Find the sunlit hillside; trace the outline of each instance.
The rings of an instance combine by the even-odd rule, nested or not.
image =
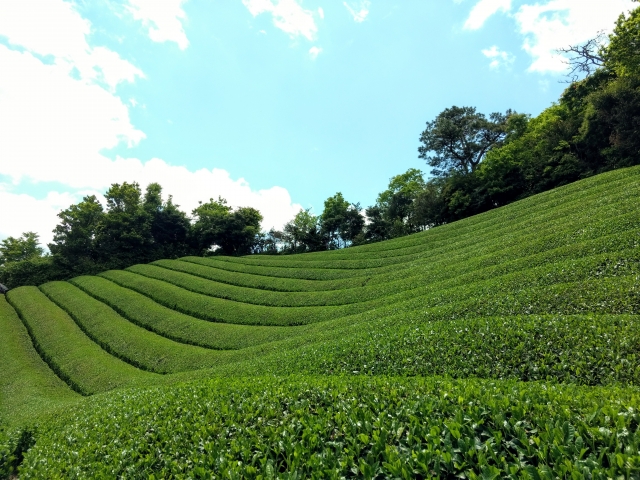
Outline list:
[[[20,478],[626,478],[640,476],[640,388],[640,167],[610,172],[540,194],[493,211],[402,238],[343,250],[285,256],[187,257],[9,291],[0,301],[0,438],[0,472],[8,476],[32,442],[20,468]]]

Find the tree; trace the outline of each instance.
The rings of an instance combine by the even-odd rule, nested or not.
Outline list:
[[[342,193],[338,192],[333,196],[324,201],[324,209],[320,217],[321,233],[327,236],[327,245],[329,249],[346,247],[361,230],[364,225],[364,218],[360,212],[360,208],[359,204],[352,204],[344,199]]]
[[[369,206],[365,211],[367,222],[365,228],[365,239],[369,242],[375,242],[385,240],[390,238],[390,226],[388,222],[384,217],[382,209],[379,205]]]
[[[54,257],[57,264],[71,273],[92,273],[94,264],[98,261],[99,257],[96,238],[104,213],[103,207],[94,194],[83,198],[81,202],[62,211],[58,215],[60,222],[53,231],[53,242],[48,245],[50,250]]]
[[[179,205],[174,205],[172,195],[168,197],[167,201],[162,201],[162,187],[155,182],[147,186],[143,207],[150,221],[150,231],[153,241],[151,256],[155,259],[160,258],[176,258],[190,253],[188,242],[188,237],[191,224],[186,214],[179,209]]]
[[[445,207],[443,195],[443,190],[445,181],[441,178],[436,177],[427,182],[424,189],[419,192],[414,202],[414,220],[417,225],[424,229],[431,228],[445,223]]]
[[[259,240],[260,224],[263,218],[259,211],[250,207],[243,207],[233,210],[223,198],[219,197],[217,201],[211,200],[206,203],[201,203],[192,213],[196,220],[192,229],[192,237],[195,244],[200,253],[205,253],[216,247],[222,253],[229,255],[240,255],[249,254]]]
[[[0,265],[4,265],[13,262],[18,262],[36,258],[42,257],[44,253],[44,249],[39,246],[39,235],[34,232],[26,232],[17,238],[10,236],[0,242]]]
[[[435,120],[427,123],[427,127],[420,136],[420,141],[423,145],[418,150],[420,158],[425,159],[430,166],[434,167],[431,173],[436,176],[447,175],[451,170],[466,174],[472,173],[477,167],[490,149],[500,144],[509,133],[507,129],[509,117],[516,114],[510,110],[503,114],[495,112],[487,119],[484,114],[477,113],[475,107],[459,107],[453,106],[440,113]],[[431,156],[430,152],[436,153]]]
[[[311,247],[306,243],[312,230],[316,230],[318,222],[318,218],[310,212],[311,208],[307,209],[301,209],[291,221],[284,225],[285,240],[290,244],[291,252],[306,251]]]
[[[569,55],[569,57],[565,57],[570,70],[567,76],[571,77],[571,81],[575,82],[580,74],[590,75],[605,64],[605,60],[603,54],[603,49],[605,38],[604,32],[599,32],[594,38],[590,39],[583,44],[571,45],[567,47],[557,49],[558,53]]]
[[[414,208],[414,202],[416,198],[425,187],[425,182],[423,176],[423,172],[414,168],[410,168],[404,173],[391,178],[387,189],[379,194],[376,203],[385,219],[387,223],[387,234],[391,237],[395,237],[402,236],[417,231],[417,226],[413,220]]]
[[[620,15],[613,31],[609,36],[609,44],[601,49],[601,55],[605,65],[608,69],[613,71],[620,77],[640,75],[640,6],[629,13],[628,17],[623,14]]]
[[[343,241],[345,246],[349,243],[353,243],[354,239],[361,234],[366,221],[361,213],[361,208],[359,203],[349,205],[346,211],[343,222],[340,226],[339,233]]]
[[[121,184],[112,184],[105,196],[107,207],[107,213],[102,217],[97,229],[96,240],[100,262],[111,268],[122,268],[138,262],[152,261],[153,239],[151,232],[151,215],[145,210],[140,187],[137,182],[129,183],[125,181]],[[153,190],[157,184],[151,184],[151,190]],[[152,191],[149,196],[154,196]]]

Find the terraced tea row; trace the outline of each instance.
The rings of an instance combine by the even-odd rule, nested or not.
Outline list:
[[[36,350],[53,371],[72,388],[83,395],[89,395],[119,387],[135,385],[154,384],[155,374],[144,372],[116,358],[105,351],[87,337],[78,326],[64,311],[54,304],[41,292],[35,287],[23,287],[8,292],[7,300],[13,306],[28,330]]]
[[[409,475],[455,475],[577,477],[585,473],[631,477],[640,471],[637,412],[640,405],[640,300],[640,167],[597,177],[466,220],[401,239],[341,251],[292,256],[233,258],[217,257],[171,260],[10,291],[0,302],[0,358],[8,373],[0,372],[0,456],[18,445],[2,432],[1,422],[17,425],[72,404],[79,407],[42,432],[21,475],[57,476],[59,467],[118,476],[125,470],[129,476],[170,475],[178,471],[195,477],[198,467],[252,476],[279,468],[305,476],[307,465],[326,465],[325,476]],[[460,381],[377,379],[329,380],[315,377],[326,373],[353,375],[449,376]],[[141,433],[126,436],[126,446],[112,441],[118,424]],[[216,376],[227,380],[177,388],[175,384]],[[78,398],[125,387],[128,391],[84,400]],[[290,374],[306,376],[279,384],[275,377]],[[330,437],[324,437],[328,420],[339,422]],[[70,442],[78,442],[79,456],[69,458]],[[308,458],[296,450],[294,439],[312,453]],[[418,422],[406,409],[420,403]],[[101,427],[92,432],[79,427],[84,422]],[[467,443],[467,435],[480,435],[473,445]],[[501,381],[505,379],[534,382],[527,385]],[[164,386],[145,394],[141,387]],[[557,381],[586,387],[556,386]]]
[[[70,412],[53,425],[26,456],[21,478],[59,478],[72,471],[77,478],[143,476],[153,472],[153,478],[176,478],[187,475],[193,478],[267,478],[271,477],[318,478],[633,478],[640,468],[640,439],[635,433],[640,418],[634,407],[640,403],[639,393],[615,388],[594,388],[472,380],[357,378],[289,378],[284,379],[260,378],[210,381],[178,388],[130,392],[87,402],[81,412]],[[125,424],[129,433],[124,437],[120,430]]]

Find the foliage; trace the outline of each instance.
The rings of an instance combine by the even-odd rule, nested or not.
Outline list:
[[[446,476],[525,478],[535,472],[542,477],[637,476],[638,389],[640,382],[639,251],[637,195],[640,190],[639,166],[604,174],[523,200],[503,208],[409,236],[338,251],[312,252],[294,256],[188,257],[91,276],[10,291],[0,310],[0,363],[9,367],[0,374],[0,413],[21,430],[35,412],[41,421],[19,472],[22,478],[108,476],[270,476],[333,477]],[[69,386],[88,394],[128,387],[78,402]],[[0,435],[0,456],[16,450]],[[174,387],[179,383],[219,376],[221,380]],[[131,366],[176,374],[159,375],[141,371]],[[350,377],[327,379],[317,375],[329,373]]]
[[[281,328],[273,327],[248,326],[221,323],[205,322],[161,305],[138,293],[118,285],[103,278],[86,276],[74,278],[70,282],[97,300],[109,306],[120,315],[134,324],[165,337],[184,344],[200,346],[206,348],[218,350],[235,350],[260,344],[269,341],[276,341],[291,335]]]
[[[618,19],[615,27],[613,31],[609,36],[609,42],[607,46],[602,48],[602,54],[604,63],[608,69],[614,71],[618,77],[640,76],[640,8],[637,8],[630,12],[628,16],[621,14]]]
[[[583,388],[493,381],[430,379],[306,379],[286,378],[219,379],[175,388],[123,393],[92,402],[78,412],[70,412],[27,453],[20,478],[103,477],[278,478],[463,478],[630,478],[640,473],[639,440],[637,434],[639,397],[637,390],[609,389],[587,390]],[[127,425],[128,435],[121,435],[122,425]]]
[[[53,302],[61,308],[71,317],[87,336],[112,355],[141,369],[159,373],[166,373],[210,367],[217,363],[215,352],[178,343],[142,328],[126,320],[102,302],[98,301],[66,282],[53,282],[40,286],[40,290]]]
[[[0,242],[0,266],[4,265],[11,262],[17,262],[27,260],[34,258],[41,257],[44,253],[43,248],[38,246],[39,242],[39,235],[33,232],[24,232],[21,237],[15,238],[10,236]]]
[[[0,296],[0,337],[1,341],[0,356],[0,412],[0,430],[2,423],[6,423],[11,427],[22,425],[26,422],[33,422],[39,413],[60,405],[67,405],[77,400],[78,395],[74,392],[58,377],[53,372],[37,353],[27,330],[13,308],[7,302],[4,296]]]
[[[193,226],[192,233],[199,252],[204,253],[212,249],[219,249],[221,253],[228,255],[238,255],[247,254],[251,252],[256,242],[256,237],[259,233],[262,216],[257,210],[250,207],[242,207],[235,210],[228,206],[226,200],[220,197],[216,202],[212,199],[206,203],[202,203],[192,212],[195,222]]]
[[[7,300],[16,311],[25,325],[34,343],[36,350],[53,371],[75,391],[84,395],[88,395],[130,384],[142,384],[146,381],[151,383],[156,375],[141,371],[110,355],[86,336],[68,315],[51,301],[35,287],[20,287],[7,293]]]
[[[454,106],[443,111],[432,122],[427,122],[427,126],[420,136],[420,141],[423,145],[418,149],[420,158],[425,159],[430,166],[435,168],[430,172],[436,176],[448,174],[453,171],[466,174],[471,173],[475,170],[489,150],[502,142],[507,135],[508,118],[515,113],[509,110],[504,114],[497,112],[491,113],[488,120],[484,114],[477,113],[475,107],[460,107]]]

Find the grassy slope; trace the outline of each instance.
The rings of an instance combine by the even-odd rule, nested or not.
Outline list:
[[[290,380],[293,391],[318,374],[446,375],[462,379],[456,388],[483,389],[482,383],[465,382],[465,378],[532,380],[594,385],[640,385],[640,216],[635,199],[640,197],[640,168],[631,168],[602,175],[518,202],[513,205],[416,235],[347,250],[280,257],[203,258],[187,257],[116,271],[40,286],[52,302],[35,289],[17,289],[8,295],[50,366],[75,389],[90,394],[121,386],[167,385],[159,396],[171,396],[175,383],[218,376],[305,374],[304,379]],[[599,388],[595,404],[589,386],[575,391],[585,402],[572,403],[569,387],[559,387],[550,404],[575,416],[623,397],[630,399],[619,408],[640,407],[636,388]],[[608,474],[630,472],[640,457],[618,459],[616,451],[592,444]],[[262,379],[247,395],[288,395],[288,390]],[[17,420],[20,403],[0,399],[0,411]],[[378,467],[389,474],[398,458],[379,452]],[[64,455],[46,446],[57,437],[45,435],[37,455]],[[494,386],[506,397],[515,387],[501,380]],[[451,422],[461,412],[435,414],[436,421]],[[137,370],[133,365],[160,372],[188,371],[160,376]],[[65,401],[69,388],[53,394],[53,403]],[[637,421],[613,428],[619,433],[630,427],[637,435]],[[478,458],[470,460],[472,474],[484,464]],[[489,462],[493,466],[504,476],[510,467]],[[390,379],[390,390],[410,384]],[[268,473],[267,463],[252,463],[257,469]],[[521,388],[537,399],[534,385]],[[277,465],[293,465],[275,455]],[[352,473],[363,467],[350,463]],[[31,346],[23,342],[24,356]],[[549,457],[541,465],[557,462]]]
[[[79,395],[73,391],[61,380],[54,373],[41,358],[33,347],[28,332],[13,309],[7,302],[4,297],[0,295],[0,337],[2,344],[0,351],[0,393],[0,420],[12,424],[18,424],[29,420],[40,411],[76,401]]]

